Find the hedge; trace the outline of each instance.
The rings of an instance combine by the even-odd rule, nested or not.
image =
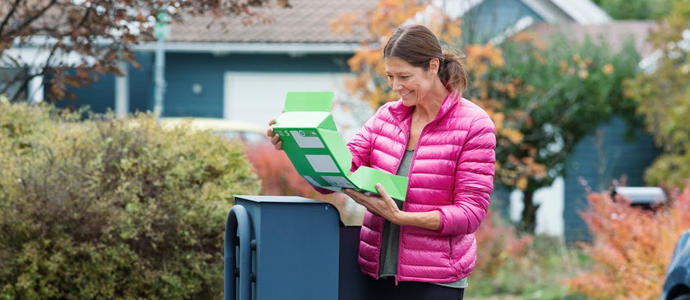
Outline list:
[[[0,299],[218,299],[222,297],[224,221],[236,194],[258,194],[260,183],[244,155],[240,145],[231,144],[207,132],[195,132],[185,126],[163,131],[151,115],[143,114],[121,119],[108,115],[93,115],[82,121],[81,113],[65,113],[49,105],[35,105],[0,103]]]

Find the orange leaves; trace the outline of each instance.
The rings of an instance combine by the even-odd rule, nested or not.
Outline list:
[[[615,201],[606,195],[592,194],[588,195],[589,210],[582,215],[593,236],[593,244],[583,246],[595,265],[592,271],[572,279],[568,283],[572,289],[594,299],[658,299],[671,255],[677,239],[684,230],[690,227],[690,191],[686,190],[671,203],[671,205],[660,207],[655,212],[632,207],[621,199]]]
[[[489,69],[489,66],[498,67],[504,66],[505,62],[502,55],[502,51],[490,43],[483,45],[468,45],[466,51],[467,56],[466,61],[468,68],[477,76],[481,76],[487,73]]]
[[[374,9],[366,12],[350,14],[342,14],[328,24],[335,33],[351,33],[354,27],[360,27],[366,29],[371,35],[374,41],[381,37],[388,37],[392,35],[397,28],[407,21],[411,19],[418,13],[424,10],[428,6],[421,2],[410,0],[381,0]]]
[[[507,97],[511,99],[516,97],[516,94],[520,84],[519,79],[515,79],[515,80],[505,83],[496,81],[492,82],[491,81],[491,85],[492,89],[496,91],[505,93]]]
[[[350,94],[370,103],[374,109],[389,101],[396,100],[397,96],[391,92],[385,79],[385,65],[382,59],[383,55],[382,49],[388,39],[401,25],[426,8],[425,4],[417,1],[405,0],[381,0],[373,10],[356,14],[348,14],[342,15],[330,23],[331,29],[337,33],[350,33],[355,27],[366,29],[372,39],[364,42],[359,50],[347,61],[352,72],[356,74],[353,79],[347,79],[345,84]]]
[[[504,184],[508,186],[512,186],[523,191],[527,191],[529,182],[531,179],[540,180],[546,178],[547,174],[547,166],[536,162],[534,158],[537,153],[537,149],[526,144],[520,144],[521,152],[521,157],[517,157],[514,155],[508,155],[507,161],[500,165],[501,168],[496,177]]]
[[[434,14],[433,20],[440,20],[428,25],[440,39],[450,41],[456,40],[460,33],[459,21],[451,21],[437,9],[434,11],[427,1],[407,0],[380,0],[372,10],[354,14],[343,14],[329,24],[331,28],[335,33],[349,33],[357,28],[366,30],[371,38],[363,42],[361,47],[348,62],[351,71],[355,74],[354,79],[346,80],[346,85],[351,95],[370,103],[373,108],[377,108],[387,102],[399,99],[397,95],[390,91],[385,76],[385,65],[382,59],[382,49],[391,35],[406,22],[414,20],[417,15],[429,13]]]
[[[458,37],[460,37],[462,33],[461,26],[462,23],[460,19],[452,20],[446,15],[442,15],[441,20],[433,23],[429,25],[430,30],[435,33],[440,41],[451,45],[455,44]]]
[[[382,50],[378,47],[376,48],[364,48],[360,50],[356,53],[348,60],[348,64],[352,72],[360,72],[364,70],[368,67],[372,69],[377,69],[378,65],[382,65],[381,59],[382,59]],[[381,73],[382,74],[386,73],[384,69]]]
[[[518,143],[522,140],[523,136],[521,132],[517,130],[510,128],[503,128],[500,132],[499,134],[503,137],[508,139],[508,140],[514,144]]]
[[[348,14],[340,14],[337,19],[329,21],[329,26],[334,33],[339,34],[351,34],[353,31],[353,26],[357,25],[361,25],[361,18],[360,14],[354,13]]]
[[[543,51],[547,49],[546,45],[534,32],[530,32],[522,31],[510,37],[510,41],[515,42],[532,45],[538,49],[538,50]]]

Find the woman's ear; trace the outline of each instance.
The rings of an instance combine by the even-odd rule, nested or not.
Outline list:
[[[436,76],[439,72],[440,62],[438,58],[433,58],[430,60],[429,71],[429,75],[434,76]]]

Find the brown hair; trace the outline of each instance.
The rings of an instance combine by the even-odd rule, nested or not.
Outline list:
[[[429,69],[431,59],[435,58],[439,59],[440,64],[438,74],[439,78],[446,88],[454,92],[458,92],[462,93],[468,86],[468,80],[466,68],[460,57],[452,52],[442,50],[439,42],[436,36],[427,28],[421,25],[412,25],[398,28],[388,41],[384,49],[383,59],[393,57],[400,58],[413,66],[423,68],[425,71]]]

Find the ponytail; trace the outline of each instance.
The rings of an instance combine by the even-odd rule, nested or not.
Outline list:
[[[439,70],[439,77],[448,90],[454,93],[462,93],[468,88],[468,77],[466,68],[464,62],[455,53],[447,51],[442,51],[442,58]]]

